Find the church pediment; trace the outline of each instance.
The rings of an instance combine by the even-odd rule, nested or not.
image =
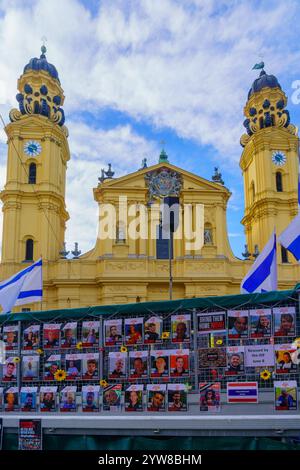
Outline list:
[[[157,174],[166,170],[172,173],[179,174],[182,179],[182,189],[186,190],[203,191],[214,191],[230,194],[227,188],[220,184],[213,182],[168,163],[160,163],[149,167],[145,168],[121,177],[108,180],[106,180],[98,187],[102,189],[117,189],[126,188],[130,189],[139,188],[147,188],[147,175]]]

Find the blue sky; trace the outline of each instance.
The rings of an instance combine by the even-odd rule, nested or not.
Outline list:
[[[245,242],[241,220],[244,208],[243,185],[239,162],[242,149],[238,141],[243,132],[243,109],[249,88],[259,72],[251,70],[255,63],[264,60],[266,72],[276,75],[289,100],[288,107],[294,125],[300,123],[300,106],[293,97],[293,82],[300,79],[299,23],[300,17],[300,2],[291,0],[282,1],[158,0],[34,0],[30,2],[20,0],[0,1],[0,101],[1,113],[7,123],[9,110],[17,105],[15,99],[17,80],[29,58],[39,55],[42,35],[47,37],[47,59],[57,67],[66,98],[64,107],[70,135],[69,140],[71,155],[67,177],[67,205],[71,218],[67,226],[66,240],[70,249],[77,240],[83,252],[94,246],[97,229],[97,206],[93,199],[92,188],[96,186],[102,169],[110,161],[118,177],[140,167],[141,161],[146,156],[150,165],[157,162],[163,140],[171,162],[210,180],[215,166],[219,166],[226,184],[232,193],[227,213],[230,242],[235,254],[240,257]],[[4,185],[6,158],[5,134],[0,134],[0,186]]]

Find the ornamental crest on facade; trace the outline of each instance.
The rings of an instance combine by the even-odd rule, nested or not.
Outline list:
[[[181,174],[166,168],[164,168],[152,172],[146,173],[145,178],[146,184],[148,187],[148,197],[150,201],[156,197],[179,196],[182,186],[182,178]]]

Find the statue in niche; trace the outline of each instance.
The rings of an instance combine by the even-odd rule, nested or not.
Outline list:
[[[212,233],[212,229],[210,228],[205,228],[204,231],[204,243],[205,245],[210,244],[214,243],[213,242]]]
[[[121,224],[117,226],[117,242],[124,243],[126,240],[125,227]]]

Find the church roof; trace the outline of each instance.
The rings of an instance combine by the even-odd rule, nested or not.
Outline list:
[[[34,57],[36,58],[31,58],[29,62],[24,68],[23,74],[30,70],[34,70],[36,71],[43,70],[47,72],[52,77],[60,82],[59,79],[57,70],[55,66],[47,61],[47,59],[45,55],[46,51],[46,47],[42,45],[41,49],[42,55],[41,53],[40,58]]]
[[[281,89],[281,87],[277,79],[274,75],[270,75],[268,74],[263,70],[262,69],[258,78],[254,80],[254,81],[249,91],[248,95],[248,99],[253,95],[251,94],[258,92],[264,88],[267,87],[271,88],[275,88],[277,87]]]

